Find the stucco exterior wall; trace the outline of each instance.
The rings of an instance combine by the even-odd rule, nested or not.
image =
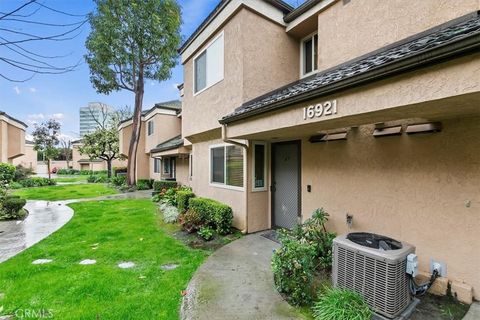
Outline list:
[[[222,32],[224,33],[224,79],[200,93],[194,96],[193,69],[195,56],[184,63],[184,91],[182,117],[183,117],[182,128],[183,136],[188,138],[193,135],[213,130],[220,127],[218,120],[238,107],[244,102],[282,86],[297,79],[299,75],[299,56],[298,42],[285,33],[285,28],[261,17],[248,9],[243,8],[226,23],[223,28],[213,35],[212,39]],[[198,53],[209,44],[208,40]]]
[[[176,178],[177,182],[181,185],[188,186],[190,186],[189,169],[189,161],[188,156],[183,156],[181,157],[177,157],[176,160]]]
[[[155,148],[158,144],[177,136],[181,133],[181,119],[175,115],[166,115],[157,113],[153,116],[142,121],[142,124],[145,128],[145,153],[149,153],[151,149]],[[154,131],[152,135],[148,136],[147,123],[152,120],[154,124]]]
[[[205,197],[217,200],[231,206],[234,214],[234,226],[241,230],[245,229],[246,213],[246,192],[244,191],[234,190],[210,185],[210,171],[209,167],[210,161],[210,153],[209,146],[217,144],[223,144],[221,139],[198,143],[193,144],[193,178],[190,185],[197,196],[201,197]]]
[[[329,8],[318,15],[319,57],[319,71],[327,69],[418,33],[464,15],[480,9],[480,2],[476,0],[460,0],[456,1],[446,0],[425,0],[419,1],[391,0],[387,2],[383,0],[354,0],[344,5],[342,1],[338,1]]]
[[[139,142],[137,152],[137,179],[149,179],[150,175],[150,158],[149,153],[145,153],[146,147],[146,123],[142,122]],[[120,153],[126,156],[128,152],[132,129],[132,124],[127,126],[123,127],[119,130],[120,139]],[[121,164],[126,167],[128,159]]]
[[[22,156],[13,159],[12,164],[16,166],[18,165],[22,165],[23,167],[30,168],[35,171],[37,167],[37,151],[34,150],[34,146],[30,144],[26,144],[25,147],[25,154]]]
[[[8,124],[7,135],[8,133],[8,157],[10,162],[15,158],[19,157],[25,154],[25,130],[15,126]]]
[[[479,112],[477,96],[480,92],[480,82],[478,76],[480,72],[480,54],[472,54],[467,56],[426,68],[372,83],[332,95],[298,104],[244,120],[228,124],[227,136],[231,138],[270,139],[274,137],[295,136],[302,134],[314,134],[323,129],[332,129],[355,125],[372,123],[414,117],[436,118],[461,114],[474,114]],[[305,120],[303,118],[303,107],[320,102],[331,101],[337,99],[338,114]],[[441,99],[453,99],[451,103],[427,103]]]
[[[476,300],[480,298],[480,276],[478,272],[479,259],[477,238],[480,233],[480,161],[480,124],[480,117],[444,120],[442,133],[376,138],[372,136],[373,126],[362,127],[345,141],[312,144],[304,139],[302,145],[302,219],[309,218],[315,208],[323,207],[331,214],[328,228],[338,233],[349,233],[345,218],[347,213],[353,215],[353,231],[368,231],[386,235],[416,245],[421,270],[429,272],[430,257],[447,263],[447,277],[452,280],[464,281],[474,287]],[[306,185],[312,185],[312,193],[306,192]]]

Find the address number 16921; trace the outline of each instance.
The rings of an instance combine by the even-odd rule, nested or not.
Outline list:
[[[304,120],[311,119],[317,117],[328,116],[332,115],[337,114],[337,100],[333,100],[331,101],[327,101],[323,103],[320,103],[306,107],[303,108],[303,118]]]

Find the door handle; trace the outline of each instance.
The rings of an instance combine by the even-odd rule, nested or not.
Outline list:
[[[276,190],[276,186],[275,185],[277,184],[273,183],[270,187],[270,191],[273,192],[277,191]]]

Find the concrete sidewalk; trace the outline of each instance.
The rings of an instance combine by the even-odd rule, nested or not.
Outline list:
[[[237,320],[274,319],[278,320],[291,319],[305,319],[298,312],[285,301],[275,289],[270,264],[273,249],[278,248],[280,245],[257,234],[252,234],[235,241],[214,252],[197,271],[189,284],[187,291],[182,303],[180,319],[197,320],[220,320],[228,319]]]

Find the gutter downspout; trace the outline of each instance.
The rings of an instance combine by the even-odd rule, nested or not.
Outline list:
[[[248,143],[242,143],[238,141],[229,139],[227,136],[227,124],[223,124],[222,127],[222,138],[223,142],[231,144],[236,145],[243,148],[245,151],[245,161],[248,163],[247,157],[248,153],[247,151],[249,147],[248,140],[245,141]],[[247,177],[244,182],[246,184],[245,193],[245,205],[246,211],[245,220],[246,224],[245,229],[241,230],[242,234],[247,234],[248,232],[248,205],[247,196],[248,184],[247,182],[248,178],[248,174],[245,174],[245,177]]]

